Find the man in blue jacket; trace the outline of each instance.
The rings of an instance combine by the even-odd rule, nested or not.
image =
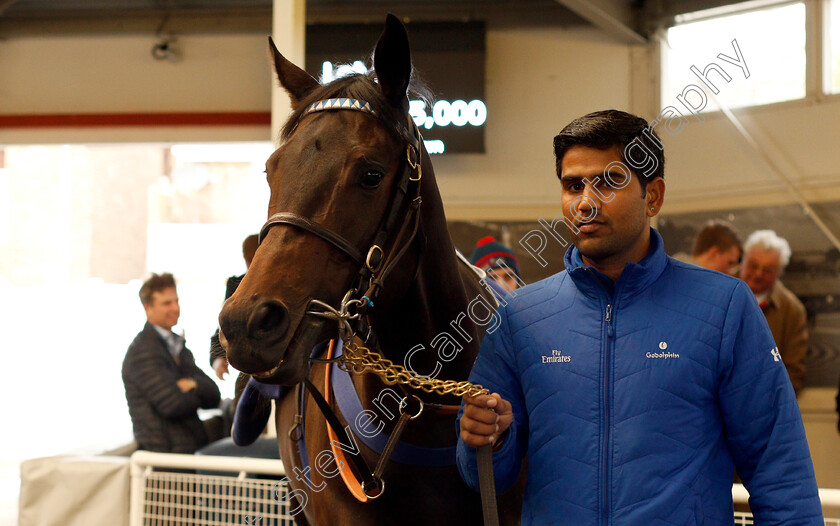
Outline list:
[[[664,200],[664,147],[653,130],[643,119],[611,109],[587,115],[568,124],[554,140],[557,174],[561,181],[563,213],[551,225],[567,224],[573,243],[565,256],[565,271],[517,291],[498,312],[501,324],[486,336],[469,380],[492,389],[492,396],[465,397],[459,424],[458,465],[465,482],[478,490],[475,446],[494,443],[495,478],[500,492],[508,489],[519,475],[524,457],[529,458],[522,524],[635,525],[733,524],[731,485],[735,465],[748,490],[756,524],[824,524],[811,459],[794,393],[766,322],[750,290],[736,278],[678,262],[665,254],[661,237],[649,226]],[[556,240],[570,235],[554,229]]]

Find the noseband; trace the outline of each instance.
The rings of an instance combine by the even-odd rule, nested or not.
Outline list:
[[[422,137],[411,117],[406,115],[408,129],[399,122],[394,124],[395,129],[406,145],[406,152],[396,186],[385,215],[371,245],[364,254],[340,234],[309,219],[291,212],[279,212],[270,217],[261,229],[259,237],[260,244],[273,226],[284,224],[293,226],[321,238],[346,256],[360,268],[358,284],[346,293],[339,309],[335,309],[320,300],[314,299],[310,302],[327,312],[309,311],[306,313],[334,319],[339,322],[340,331],[350,330],[347,319],[358,319],[362,312],[372,306],[382,287],[383,281],[410,246],[418,231],[420,214],[420,183],[422,176],[420,161]],[[301,118],[313,113],[325,111],[356,111],[378,116],[368,102],[346,98],[334,98],[318,101],[310,105],[301,113]],[[387,253],[384,245],[400,221],[400,212],[407,203],[407,210],[391,248]]]

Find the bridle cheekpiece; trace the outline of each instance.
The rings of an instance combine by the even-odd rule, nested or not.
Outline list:
[[[406,114],[407,127],[397,121],[394,125],[395,132],[406,142],[406,152],[401,173],[389,202],[389,206],[370,247],[363,253],[340,234],[310,219],[291,212],[281,212],[271,215],[261,229],[259,239],[260,244],[272,227],[282,224],[293,226],[321,238],[346,256],[359,267],[359,274],[355,286],[345,293],[341,305],[337,308],[317,299],[311,299],[306,314],[338,321],[340,335],[346,342],[356,334],[349,320],[358,320],[365,311],[374,306],[374,302],[381,290],[385,279],[408,249],[417,236],[420,223],[420,182],[422,178],[421,161],[421,135],[412,118]],[[311,103],[301,113],[301,118],[317,112],[343,110],[356,111],[380,117],[369,102],[348,98],[330,98]],[[399,230],[389,250],[385,248],[385,243],[399,224]],[[402,219],[400,213],[405,207],[407,211]]]

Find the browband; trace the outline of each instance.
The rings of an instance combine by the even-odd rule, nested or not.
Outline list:
[[[329,110],[347,109],[366,112],[376,116],[376,113],[368,102],[355,99],[343,98],[332,98],[318,101],[311,104],[305,108],[301,115],[304,116],[314,112]]]
[[[336,110],[352,110],[370,114],[374,116],[378,116],[377,112],[373,109],[369,102],[348,98],[331,98],[314,102],[305,108],[301,114],[301,118],[312,113],[323,111]],[[407,140],[415,149],[419,154],[420,148],[420,134],[411,116],[407,116],[410,130],[398,122],[395,124],[398,134]]]

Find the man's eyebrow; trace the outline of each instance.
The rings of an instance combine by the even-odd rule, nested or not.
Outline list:
[[[619,176],[623,177],[627,177],[628,175],[627,173],[622,170],[618,169],[620,170],[611,170],[605,173],[608,175],[612,177]]]
[[[585,178],[587,176],[577,175],[562,175],[560,180],[563,181],[579,181]]]

